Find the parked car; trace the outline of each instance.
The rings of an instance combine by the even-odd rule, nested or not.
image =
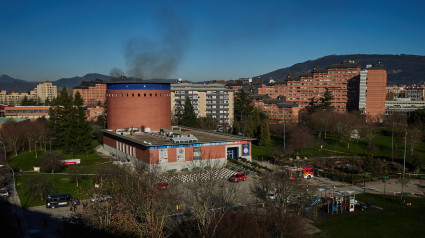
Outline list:
[[[160,182],[162,183],[159,183],[156,185],[159,190],[162,190],[167,189],[168,185],[168,183],[164,182]]]
[[[0,190],[0,196],[1,198],[5,198],[9,197],[9,193],[7,189],[8,188],[3,188],[1,189]]]
[[[269,189],[268,192],[268,197],[271,201],[275,201],[276,199],[276,190],[274,189]]]
[[[91,198],[90,197],[90,201],[95,203],[97,202],[101,202],[111,199],[111,196],[109,195],[93,194]]]
[[[236,174],[231,176],[229,179],[230,182],[234,182],[245,181],[247,177],[246,173],[238,173]]]

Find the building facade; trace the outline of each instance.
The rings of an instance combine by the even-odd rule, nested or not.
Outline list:
[[[107,84],[106,98],[107,124],[107,128],[116,132],[126,131],[129,127],[136,131],[143,132],[158,131],[162,128],[170,128],[171,124],[171,98],[170,83],[153,83],[131,82],[113,82]]]
[[[181,135],[186,134],[190,136],[190,141],[175,141],[164,129],[157,133],[141,133],[139,132],[123,134],[104,131],[104,148],[114,156],[123,162],[140,163],[147,166],[151,169],[161,172],[172,170],[192,169],[210,167],[220,167],[226,164],[228,158],[237,158],[241,157],[251,161],[251,138],[244,137],[195,129],[185,128],[178,130],[172,129],[174,135]],[[184,140],[184,137],[179,138]]]
[[[375,120],[381,120],[385,113],[386,86],[387,80],[387,75],[385,66],[381,64],[376,64],[378,65],[371,66],[366,69],[361,71],[360,75],[359,92],[359,109],[361,113]]]
[[[421,100],[412,100],[409,98],[397,98],[393,100],[386,100],[385,103],[385,114],[389,115],[390,114],[398,113],[403,114],[409,116],[415,111],[418,110],[425,109],[425,101]]]
[[[77,92],[81,92],[80,93],[81,96],[84,101],[84,105],[85,105],[89,107],[102,106],[105,104],[106,100],[106,94],[107,86],[106,84],[103,80],[97,79],[96,80],[88,82],[83,81],[80,85],[73,88],[73,94],[74,98]]]
[[[38,84],[36,88],[34,89],[34,93],[41,104],[46,102],[46,100],[51,101],[57,97],[57,86],[53,85],[51,82],[47,81],[46,82]]]
[[[294,122],[294,123],[298,122],[299,117],[299,113],[303,108],[292,102],[286,102],[277,98],[270,98],[265,95],[249,95],[250,98],[254,107],[263,112],[268,116],[269,120],[269,124],[282,124],[285,122],[289,123],[290,122]]]
[[[195,114],[199,117],[205,117],[209,116],[216,119],[218,124],[232,125],[234,117],[234,94],[233,90],[227,88],[221,84],[202,84],[182,83],[177,84],[171,84],[171,105],[172,115],[182,114],[184,110],[184,105],[187,98],[189,98],[194,108]]]
[[[13,106],[9,107],[4,107],[4,117],[11,118],[22,118],[35,119],[43,117],[48,118],[49,118],[49,106]]]

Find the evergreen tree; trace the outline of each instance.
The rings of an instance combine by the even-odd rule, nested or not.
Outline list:
[[[51,106],[49,110],[49,127],[53,137],[54,145],[62,149],[66,144],[68,127],[69,127],[70,114],[72,113],[72,98],[67,92],[64,87],[59,93],[58,97],[51,102]]]
[[[75,100],[68,93],[65,88],[63,88],[56,99],[52,100],[49,112],[49,127],[52,133],[54,140],[54,145],[62,149],[65,153],[69,153],[73,154],[77,153],[88,152],[90,148],[91,140],[91,129],[86,119],[86,116],[83,105],[83,101],[79,92],[75,96]]]
[[[84,106],[83,100],[79,92],[78,91],[75,95],[74,100],[74,111],[76,118],[76,122],[73,127],[74,135],[76,135],[72,138],[75,140],[75,152],[79,153],[84,152],[88,153],[90,149],[91,141],[91,128],[87,119]]]
[[[49,106],[51,102],[49,98],[46,98],[46,99],[44,103],[45,106]]]
[[[331,91],[330,92],[328,88],[327,87],[323,97],[320,98],[319,101],[315,101],[314,98],[312,98],[307,108],[308,112],[311,114],[319,110],[325,110],[332,111],[334,110],[334,106],[332,106],[332,102],[331,102],[334,98]]]
[[[270,141],[269,123],[267,118],[263,118],[260,123],[258,132],[257,141],[258,145],[262,146],[267,145]]]
[[[330,92],[328,88],[327,87],[323,97],[321,98],[320,99],[320,109],[325,110],[331,110],[331,111],[335,108],[332,106],[332,102],[331,102],[334,98],[331,91]]]
[[[191,103],[190,98],[187,98],[185,102],[183,115],[181,120],[180,124],[184,126],[195,127],[196,127],[196,122],[197,120],[196,115],[194,111],[194,109]]]
[[[24,106],[28,106],[29,104],[27,96],[24,96],[24,98],[21,102],[21,105]]]

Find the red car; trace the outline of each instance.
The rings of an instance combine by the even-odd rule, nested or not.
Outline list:
[[[246,174],[247,173],[238,173],[234,175],[229,178],[230,183],[231,182],[234,182],[245,181],[247,177]]]

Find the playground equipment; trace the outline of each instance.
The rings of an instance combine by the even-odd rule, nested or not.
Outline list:
[[[361,206],[355,199],[354,191],[348,191],[342,192],[338,191],[334,191],[331,193],[326,193],[326,189],[319,188],[320,196],[309,206],[304,209],[309,210],[313,210],[313,214],[317,217],[317,209],[321,209],[329,214],[340,214],[346,211],[350,212],[354,212],[356,205]]]

